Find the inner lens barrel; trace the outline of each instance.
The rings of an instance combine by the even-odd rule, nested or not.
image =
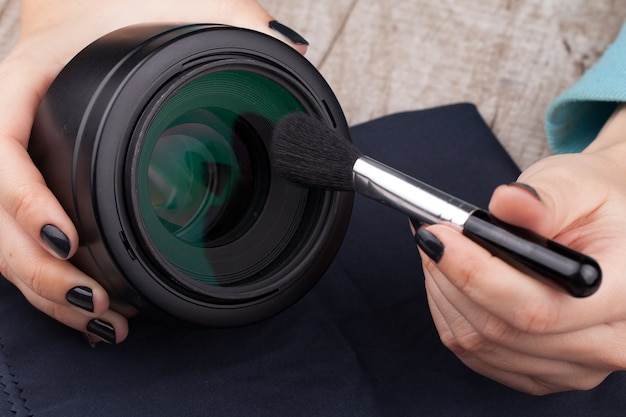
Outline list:
[[[304,105],[288,90],[258,68],[230,69],[228,65],[197,70],[192,79],[183,83],[176,81],[166,86],[158,97],[158,105],[146,114],[146,129],[142,128],[133,155],[139,155],[131,163],[132,176],[137,182],[130,192],[136,196],[135,213],[141,225],[140,234],[146,239],[152,255],[183,274],[202,283],[219,286],[231,286],[250,282],[250,278],[273,262],[290,241],[301,220],[308,191],[294,187],[280,178],[273,178],[267,151],[272,127],[286,114],[306,111]],[[235,242],[247,232],[257,236],[254,265],[241,259],[239,265],[231,264],[224,268],[224,256],[212,256],[216,249],[230,246],[237,251]],[[272,228],[261,234],[252,230],[264,213],[270,192],[285,203],[292,203],[297,215],[271,223]],[[257,228],[266,229],[269,224],[262,222]],[[238,273],[246,270],[245,276]]]

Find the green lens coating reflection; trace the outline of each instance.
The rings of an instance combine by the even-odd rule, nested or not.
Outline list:
[[[207,243],[205,238],[212,228],[221,221],[231,224],[237,222],[237,210],[226,211],[229,202],[233,201],[235,194],[244,198],[237,200],[238,207],[248,207],[251,203],[250,198],[253,194],[252,185],[246,173],[250,172],[250,157],[245,147],[236,148],[233,143],[240,138],[226,136],[228,132],[211,127],[220,126],[223,122],[208,110],[198,110],[189,115],[194,117],[189,122],[181,121],[162,133],[154,148],[148,170],[148,190],[152,207],[163,225],[174,235],[180,239],[194,245],[203,246]]]
[[[202,283],[213,285],[222,285],[219,273],[207,255],[207,248],[225,245],[241,237],[250,228],[262,209],[270,186],[270,169],[266,146],[272,127],[286,114],[305,111],[302,105],[287,89],[268,77],[252,72],[238,69],[210,72],[190,81],[172,93],[160,107],[147,128],[136,167],[137,199],[141,217],[151,241],[165,259],[182,273]],[[278,252],[269,248],[268,253]]]

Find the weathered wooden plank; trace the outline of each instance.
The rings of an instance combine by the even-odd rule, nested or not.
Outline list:
[[[358,0],[316,0],[312,1],[294,0],[260,0],[260,2],[276,19],[289,26],[303,35],[311,45],[307,53],[307,58],[315,65],[319,67],[331,50],[333,45],[341,34],[343,26],[350,16],[352,11]]]
[[[19,26],[19,1],[15,0],[0,0],[0,59],[8,52],[16,40]]]
[[[413,0],[355,0],[343,25],[338,24],[345,16],[333,18],[337,1],[296,2],[285,0],[264,0],[286,23],[292,24],[311,40],[310,54],[337,94],[351,123],[357,123],[389,113],[434,106],[461,101],[473,102],[520,166],[525,167],[537,159],[549,154],[543,129],[543,115],[548,104],[556,95],[574,82],[598,57],[617,33],[626,15],[626,1],[542,0],[507,1],[503,0],[441,1]],[[328,44],[316,45],[317,28],[338,31],[330,50],[324,51]],[[306,23],[294,18],[302,9],[308,10]],[[332,36],[325,33],[323,39]]]
[[[461,2],[450,0],[396,0],[392,2],[385,0],[260,0],[277,19],[301,32],[311,43],[307,56],[322,72],[338,95],[350,123],[357,123],[390,113],[429,107],[461,101],[473,102],[520,166],[525,167],[549,153],[543,129],[543,114],[550,101],[571,84],[598,58],[617,33],[626,16],[626,0],[470,0]],[[0,0],[0,57],[5,53],[15,39],[19,6],[19,0]]]

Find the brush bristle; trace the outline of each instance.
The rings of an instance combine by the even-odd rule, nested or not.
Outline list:
[[[290,180],[310,187],[326,189],[337,191],[353,191],[353,177],[352,168],[357,159],[362,156],[359,150],[347,139],[339,135],[323,122],[311,116],[300,113],[295,113],[286,116],[278,123],[274,131],[271,148],[272,165],[281,175]]]

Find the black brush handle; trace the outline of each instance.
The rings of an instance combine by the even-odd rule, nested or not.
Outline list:
[[[463,234],[489,251],[494,255],[525,273],[564,291],[576,297],[585,297],[594,293],[600,286],[602,273],[598,263],[590,257],[561,244],[524,229],[504,223],[483,210],[476,210],[470,216],[463,227]]]

